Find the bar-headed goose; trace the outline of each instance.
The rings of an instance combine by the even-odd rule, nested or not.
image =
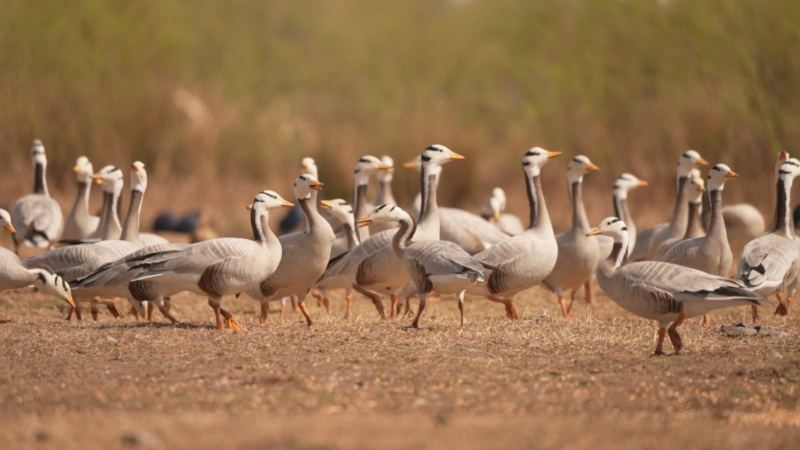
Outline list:
[[[641,317],[657,321],[659,326],[655,355],[663,355],[663,342],[667,332],[677,355],[683,344],[677,329],[685,319],[706,314],[712,310],[748,304],[755,305],[768,302],[765,296],[747,290],[740,282],[679,265],[658,261],[636,262],[622,265],[625,258],[628,235],[625,223],[617,218],[611,217],[603,220],[599,226],[587,234],[594,235],[602,234],[613,238],[615,243],[610,257],[599,266],[597,274],[598,283],[605,293],[622,308]]]
[[[57,240],[63,224],[63,214],[57,202],[50,197],[47,186],[46,175],[47,159],[45,153],[45,149],[40,140],[33,140],[31,151],[31,159],[34,167],[35,179],[33,193],[22,197],[15,204],[13,210],[13,224],[16,230],[14,237],[15,253],[19,255],[19,245],[24,242],[27,246],[37,248],[52,248],[52,244]]]
[[[516,216],[511,214],[505,213],[507,199],[504,190],[498,186],[492,189],[492,194],[483,204],[480,211],[480,215],[483,219],[492,223],[505,233],[512,236],[521,234],[525,229],[520,219]]]
[[[75,241],[88,239],[97,229],[100,222],[100,216],[93,216],[89,214],[89,202],[91,190],[93,170],[93,166],[87,157],[82,156],[77,159],[74,169],[77,177],[78,187],[77,196],[72,209],[65,223],[61,238],[62,240]]]
[[[381,169],[376,172],[376,177],[378,184],[378,193],[375,204],[378,205],[389,205],[391,206],[398,205],[393,195],[392,186],[394,167],[394,160],[389,156],[385,155],[381,157],[381,162],[393,169]],[[399,226],[398,222],[384,221],[385,222],[375,223],[369,226],[370,235],[383,231],[391,229],[395,229]]]
[[[628,246],[628,255],[630,256],[636,241],[636,226],[628,207],[627,198],[630,191],[643,186],[648,186],[648,182],[640,179],[629,173],[624,173],[615,180],[613,187],[613,202],[615,215],[623,220],[627,225],[631,241]],[[607,253],[603,252],[604,259],[610,252],[611,248],[609,248]],[[612,248],[614,242],[608,240],[605,242],[612,242]]]
[[[777,195],[774,227],[770,232],[746,244],[739,258],[736,278],[742,280],[747,288],[764,295],[776,294],[780,302],[774,314],[785,315],[800,278],[800,251],[797,238],[794,233],[790,207],[791,201],[791,189],[794,178],[800,175],[800,161],[792,158],[783,162],[778,172],[776,185]],[[757,310],[753,310],[754,321],[758,319]],[[784,298],[785,293],[789,298]]]
[[[375,297],[375,292],[390,296],[392,305],[392,313],[396,314],[398,299],[398,295],[404,286],[412,281],[404,268],[403,262],[395,253],[389,244],[363,259],[358,266],[353,287],[358,292],[371,298],[376,305],[381,301]],[[413,237],[414,241],[433,240],[439,240],[441,228],[437,195],[439,176],[443,165],[451,161],[465,158],[442,145],[432,145],[425,149],[421,155],[420,179],[421,203],[420,216],[415,233]],[[395,234],[393,230],[387,230],[391,235]]]
[[[304,231],[281,236],[279,242],[283,250],[279,265],[274,272],[264,278],[257,284],[245,290],[246,294],[261,303],[261,317],[262,323],[266,322],[266,313],[269,301],[278,301],[285,297],[299,296],[298,306],[303,313],[309,326],[313,324],[304,302],[309,291],[324,272],[330,259],[331,246],[335,239],[331,226],[322,217],[317,209],[317,193],[322,187],[322,183],[306,173],[297,178],[294,188],[295,197],[305,216],[307,224]]]
[[[354,169],[354,198],[353,202],[354,210],[354,216],[356,220],[365,217],[368,212],[367,201],[367,190],[370,177],[380,170],[392,171],[393,167],[384,163],[379,159],[371,155],[367,155],[360,158],[357,162]],[[362,228],[358,229],[359,239],[363,241],[370,237],[370,233],[368,228]]]
[[[18,289],[33,285],[45,292],[68,303],[71,307],[75,307],[71,294],[70,287],[64,279],[44,268],[37,268],[24,265],[16,254],[4,248],[0,248],[0,292],[10,289]],[[6,210],[0,209],[0,226],[14,234],[15,229],[12,224],[10,215]]]
[[[598,170],[597,166],[584,155],[577,155],[569,164],[567,174],[568,188],[572,204],[572,227],[568,232],[556,236],[558,251],[557,261],[553,269],[543,282],[546,287],[557,295],[564,317],[571,319],[570,311],[577,291],[586,281],[590,280],[600,260],[601,255],[598,240],[594,237],[588,237],[587,233],[591,230],[583,203],[582,188],[584,174]],[[570,305],[567,306],[563,291],[573,289]]]
[[[561,152],[551,152],[536,146],[524,155],[522,162],[530,209],[530,223],[525,232],[501,242],[476,255],[475,258],[496,268],[488,271],[484,281],[473,286],[467,292],[474,295],[486,296],[490,300],[504,304],[508,318],[520,318],[513,302],[515,295],[543,281],[550,273],[555,265],[558,254],[558,248],[542,190],[540,177],[541,169],[549,159],[559,156]]]
[[[668,239],[681,238],[685,233],[688,221],[688,191],[687,187],[691,178],[691,171],[699,166],[704,166],[708,164],[706,160],[701,157],[697,151],[693,150],[689,150],[679,157],[677,172],[677,190],[676,201],[672,216],[670,221],[666,227],[654,233],[648,244],[647,259],[654,260],[661,243]]]
[[[692,175],[689,181],[687,198],[688,202],[688,207],[687,226],[683,236],[666,240],[660,245],[656,256],[656,260],[660,259],[673,245],[684,240],[698,238],[706,234],[701,222],[701,212],[703,192],[705,191],[705,184],[698,169],[697,173],[693,170]]]
[[[464,295],[466,289],[483,280],[483,266],[480,261],[472,257],[459,246],[451,242],[435,240],[412,241],[417,228],[410,215],[397,206],[381,205],[365,218],[358,222],[359,226],[365,226],[377,222],[399,222],[400,226],[393,238],[391,248],[396,258],[401,260],[407,274],[413,282],[420,299],[420,305],[416,316],[412,324],[412,328],[418,328],[421,315],[425,308],[427,295],[434,291],[440,294],[458,294],[461,326],[465,325],[464,316]]]
[[[254,239],[222,238],[191,244],[179,250],[171,250],[151,253],[143,256],[131,270],[140,270],[139,274],[132,282],[152,281],[172,287],[170,294],[185,291],[208,297],[209,306],[214,310],[217,330],[225,328],[240,331],[247,331],[229,313],[219,307],[222,297],[247,291],[275,272],[281,259],[282,251],[281,244],[268,225],[269,211],[277,208],[295,206],[273,191],[263,191],[256,196],[250,208]]]
[[[676,243],[658,260],[693,268],[713,275],[726,276],[730,269],[733,257],[729,244],[726,230],[722,215],[722,192],[726,181],[733,177],[739,176],[724,164],[717,164],[710,171],[708,177],[708,191],[711,214],[711,221],[708,231],[704,236],[688,239]],[[709,327],[708,317],[704,315],[703,326]]]

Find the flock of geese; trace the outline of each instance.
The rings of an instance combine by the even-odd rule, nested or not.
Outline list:
[[[583,177],[599,169],[586,156],[578,155],[569,162],[567,178],[572,210],[572,226],[565,234],[555,235],[542,188],[541,171],[549,160],[562,154],[535,147],[523,154],[522,165],[529,208],[527,228],[517,217],[505,213],[506,195],[496,187],[477,215],[461,209],[438,207],[437,192],[445,164],[465,158],[444,146],[432,145],[405,166],[420,172],[420,192],[409,213],[396,205],[391,188],[394,163],[390,157],[362,156],[355,165],[353,201],[322,199],[315,160],[305,157],[292,194],[305,219],[303,229],[277,237],[268,225],[271,210],[296,206],[271,190],[259,192],[248,207],[253,238],[218,238],[191,244],[171,243],[158,236],[139,232],[139,217],[148,177],[141,161],[130,166],[131,201],[124,222],[120,222],[120,200],[123,189],[123,170],[109,165],[95,173],[87,157],[78,158],[75,168],[79,192],[67,221],[47,190],[45,147],[36,139],[30,149],[35,175],[34,192],[17,200],[12,214],[0,209],[0,224],[13,233],[15,252],[0,248],[0,290],[34,286],[70,304],[68,318],[81,319],[80,302],[89,302],[95,320],[102,304],[117,318],[124,315],[116,300],[127,299],[135,316],[150,319],[154,306],[174,324],[178,321],[170,312],[169,297],[186,290],[207,298],[219,329],[246,331],[220,303],[224,296],[245,294],[261,303],[261,322],[267,325],[270,303],[294,297],[309,326],[313,324],[304,301],[311,292],[330,314],[330,290],[344,289],[348,320],[354,291],[370,298],[381,318],[388,317],[381,296],[390,297],[389,317],[410,312],[410,296],[419,296],[419,306],[411,326],[417,328],[430,296],[456,294],[464,327],[464,301],[466,293],[503,304],[508,318],[517,320],[516,295],[539,284],[554,293],[567,319],[579,289],[585,287],[587,301],[592,302],[591,282],[594,277],[607,296],[629,312],[658,323],[656,354],[663,354],[663,340],[668,336],[677,354],[683,346],[677,327],[687,318],[703,316],[716,309],[745,305],[752,306],[753,321],[758,320],[758,306],[768,302],[767,296],[776,295],[780,303],[775,313],[785,315],[800,280],[800,249],[790,217],[790,195],[793,179],[800,174],[800,163],[783,151],[777,159],[774,176],[777,195],[773,227],[764,234],[764,219],[752,205],[721,206],[725,184],[738,175],[723,163],[712,166],[704,180],[699,169],[708,164],[694,149],[686,152],[678,159],[675,206],[669,221],[638,233],[627,205],[628,193],[648,183],[630,174],[622,174],[613,185],[614,216],[591,228],[582,197]],[[100,217],[89,215],[89,193],[94,181],[104,190]],[[17,256],[21,245],[49,249],[43,254],[22,260]],[[371,206],[366,199],[371,178],[378,178],[378,202]],[[708,197],[708,208],[701,207],[704,191]],[[734,268],[733,254],[740,256]]]

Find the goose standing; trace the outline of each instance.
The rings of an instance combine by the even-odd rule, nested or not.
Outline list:
[[[703,192],[705,191],[705,184],[698,171],[697,175],[690,178],[688,189],[688,207],[687,226],[684,235],[679,238],[667,239],[660,245],[656,256],[656,260],[660,259],[673,245],[684,240],[699,238],[706,234],[701,222],[701,212]]]
[[[437,240],[428,240],[412,242],[417,227],[410,215],[397,206],[380,205],[370,215],[358,222],[359,226],[366,226],[376,222],[399,222],[399,228],[392,240],[391,248],[397,258],[402,260],[406,272],[412,280],[420,299],[420,305],[416,316],[412,324],[412,328],[418,328],[421,315],[425,308],[427,295],[434,291],[440,294],[458,294],[458,304],[461,316],[460,324],[464,327],[464,295],[466,289],[483,280],[483,264],[471,256],[455,243]]]
[[[521,234],[525,229],[520,219],[515,215],[504,213],[507,201],[506,195],[503,189],[499,187],[495,187],[492,191],[492,195],[486,201],[481,208],[480,215],[483,219],[492,223],[505,233],[512,236]]]
[[[699,166],[704,166],[708,164],[695,150],[689,150],[682,155],[679,159],[677,173],[677,192],[676,201],[671,220],[667,226],[653,235],[649,243],[649,249],[647,252],[647,259],[654,260],[661,243],[668,239],[679,238],[685,234],[688,220],[688,191],[687,186],[691,177],[691,171]]]
[[[381,162],[393,169],[381,169],[376,172],[376,177],[378,184],[378,193],[375,204],[378,205],[384,205],[396,206],[397,203],[393,195],[392,186],[394,167],[394,159],[385,155],[381,157]],[[372,223],[369,227],[370,235],[386,230],[398,228],[399,224],[395,222],[387,221],[377,223]]]
[[[181,249],[156,252],[145,255],[130,269],[141,271],[132,281],[131,291],[136,291],[147,286],[140,283],[150,281],[171,287],[169,294],[188,291],[208,298],[208,304],[214,311],[217,329],[226,328],[239,331],[247,331],[229,313],[219,306],[223,296],[241,293],[253,287],[276,270],[281,259],[282,251],[280,243],[268,225],[269,211],[276,208],[295,206],[273,191],[263,191],[257,195],[250,208],[254,239],[232,238],[220,238],[191,244]],[[161,296],[168,296],[162,290]]]
[[[583,155],[578,155],[569,163],[567,177],[570,196],[572,203],[572,226],[569,232],[556,236],[558,251],[556,263],[549,275],[543,280],[543,284],[550,290],[556,294],[564,317],[569,319],[573,318],[570,313],[578,289],[591,278],[600,261],[600,247],[597,239],[586,235],[590,229],[583,202],[582,191],[583,176],[587,173],[597,171],[598,167]],[[571,303],[567,306],[564,296],[563,291],[572,288]]]
[[[641,317],[657,321],[659,325],[658,338],[655,355],[663,355],[663,340],[668,333],[676,354],[684,347],[677,329],[685,319],[706,314],[712,310],[748,304],[755,305],[768,302],[765,296],[746,290],[740,282],[679,265],[658,261],[636,262],[622,265],[625,258],[628,235],[625,223],[618,218],[610,217],[602,221],[589,235],[602,234],[613,238],[615,242],[611,256],[598,268],[597,277],[599,285],[608,296],[622,308]]]
[[[711,220],[708,232],[705,236],[688,239],[675,243],[665,254],[660,257],[659,261],[672,263],[702,271],[712,275],[726,276],[731,267],[733,256],[728,242],[726,229],[722,215],[722,193],[725,183],[730,177],[739,177],[726,164],[717,164],[710,171],[708,177],[708,190]],[[703,327],[709,327],[708,317],[704,314]]]
[[[639,179],[635,176],[629,173],[623,173],[615,182],[613,186],[613,204],[616,217],[620,218],[627,224],[630,240],[627,251],[629,257],[633,250],[636,240],[636,227],[628,207],[627,200],[628,193],[632,190],[644,186],[648,186],[648,182]],[[603,251],[603,260],[610,254],[611,248],[607,251]],[[605,240],[605,242],[610,242],[613,248],[613,240]]]
[[[142,163],[137,161],[131,165],[131,202],[121,234],[123,239],[108,239],[95,243],[62,247],[39,256],[26,259],[25,264],[47,265],[70,283],[93,272],[103,266],[139,249],[142,245],[138,238],[139,217],[143,196],[147,186],[147,174]],[[105,189],[112,193],[112,200],[105,202],[106,216],[104,239],[119,223],[116,207],[123,182],[121,169],[108,165],[92,177],[100,178]],[[123,317],[123,314],[114,300],[80,295],[75,294],[76,305],[75,311],[77,318],[81,319],[79,305],[81,300],[90,300],[93,319],[97,319],[98,311],[95,304],[105,304],[115,317]],[[72,310],[66,318],[71,319]],[[133,307],[140,307],[137,302]],[[143,316],[143,311],[139,311]]]
[[[322,184],[310,175],[302,175],[296,180],[294,189],[296,198],[305,216],[307,224],[304,232],[285,235],[280,238],[279,243],[283,249],[279,264],[274,272],[265,277],[258,283],[245,290],[246,294],[261,303],[261,322],[266,323],[267,318],[268,302],[280,300],[285,297],[298,296],[298,307],[304,315],[309,326],[313,324],[304,302],[309,291],[325,270],[330,258],[331,246],[335,239],[332,228],[322,217],[317,209],[317,192],[322,189]]]
[[[681,155],[678,161],[677,178],[677,189],[676,202],[670,222],[658,224],[639,233],[634,241],[635,245],[630,253],[630,258],[633,262],[647,259],[656,236],[659,236],[658,244],[653,248],[654,253],[662,241],[670,238],[679,237],[683,235],[685,231],[686,216],[688,215],[685,200],[682,195],[685,190],[683,189],[685,181],[690,178],[691,171],[698,165],[706,165],[707,163],[695,150],[690,150]],[[667,232],[668,227],[673,227],[672,232]]]
[[[525,232],[501,242],[474,256],[483,263],[496,267],[496,269],[487,269],[489,273],[485,280],[468,289],[469,294],[485,296],[492,301],[504,303],[508,317],[514,319],[520,318],[513,301],[516,294],[541,282],[548,276],[555,266],[558,254],[558,247],[543,194],[540,179],[541,167],[545,165],[549,159],[559,156],[561,152],[551,152],[535,146],[524,155],[522,162],[530,209],[530,223]]]
[[[367,215],[367,190],[370,177],[379,170],[393,171],[393,167],[386,164],[374,156],[369,155],[361,157],[354,168],[354,198],[353,203],[355,220],[359,220]],[[358,230],[359,240],[362,242],[371,236],[368,228],[361,228]]]
[[[31,149],[31,157],[34,168],[35,178],[33,193],[22,197],[15,204],[13,210],[13,226],[17,230],[14,234],[15,253],[19,256],[19,245],[24,242],[27,246],[37,248],[52,248],[53,242],[57,241],[63,222],[63,216],[59,204],[50,197],[47,186],[46,175],[47,160],[43,144],[38,139],[33,141]]]
[[[93,166],[86,156],[82,156],[77,159],[74,169],[77,177],[78,187],[77,196],[73,207],[65,223],[61,238],[62,240],[75,241],[87,240],[97,229],[100,222],[100,216],[91,216],[89,213],[89,202],[91,190],[93,170]]]
[[[404,268],[403,262],[394,251],[390,244],[361,260],[356,273],[353,287],[356,291],[371,298],[376,305],[380,303],[380,299],[376,298],[375,291],[391,296],[392,315],[396,315],[399,294],[403,287],[412,281]],[[420,216],[413,239],[417,241],[440,240],[440,221],[437,197],[439,174],[443,165],[451,161],[465,158],[442,145],[432,145],[424,150],[421,155],[420,179],[421,203]],[[391,236],[395,234],[390,230]]]
[[[800,161],[792,157],[783,162],[778,171],[776,185],[777,194],[774,225],[770,232],[746,244],[739,258],[736,278],[742,280],[747,288],[763,295],[776,294],[780,303],[774,314],[786,315],[800,276],[800,252],[790,216],[791,189],[794,178],[800,175]],[[753,308],[753,320],[758,321],[757,309]],[[784,294],[788,294],[788,298],[784,298]]]
[[[0,292],[10,289],[20,289],[32,285],[45,292],[55,297],[66,301],[70,306],[74,307],[69,285],[57,275],[43,268],[34,268],[25,266],[16,254],[4,248],[0,248]],[[0,209],[0,227],[4,228],[13,234],[15,230],[9,213],[5,209]]]

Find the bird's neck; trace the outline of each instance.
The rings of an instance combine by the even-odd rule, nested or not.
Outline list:
[[[254,207],[251,211],[251,225],[255,241],[262,245],[263,248],[269,249],[277,247],[280,247],[280,242],[269,226],[269,215],[268,211],[263,211],[259,212]]]
[[[319,212],[317,205],[318,191],[311,191],[310,197],[303,199],[298,199],[298,203],[306,219],[306,230],[310,231],[312,230],[316,230],[322,222],[328,223],[326,222]]]
[[[701,214],[700,214],[702,203],[700,202],[688,202],[688,207],[687,226],[682,239],[689,239],[703,234],[704,230],[701,221]]]
[[[347,241],[348,250],[352,250],[359,245],[360,242],[353,223],[349,222],[345,222],[343,225]]]
[[[530,210],[530,221],[528,229],[537,229],[543,227],[548,227],[552,228],[544,197],[542,191],[540,175],[534,175],[531,179],[526,172],[525,177],[528,197]]]
[[[386,181],[382,180],[379,184],[378,188],[378,195],[376,203],[379,205],[385,204],[392,205],[396,205],[396,201],[393,196],[392,185],[391,181]]]
[[[790,203],[791,197],[790,193],[792,185],[792,181],[779,178],[776,184],[777,188],[777,195],[775,213],[775,222],[772,231],[784,233],[788,237],[794,238],[793,224],[790,218]]]
[[[598,277],[609,277],[620,267],[627,261],[627,248],[628,238],[627,235],[615,241],[609,256],[598,268]]]
[[[144,192],[134,188],[131,192],[131,198],[129,207],[121,234],[121,240],[129,241],[140,246],[142,245],[139,235],[140,215]]]
[[[422,167],[420,181],[420,189],[422,201],[419,216],[418,225],[420,233],[424,234],[426,239],[439,239],[440,222],[437,198],[438,182],[438,177],[428,169],[427,165],[423,164]]]
[[[88,221],[89,215],[88,211],[91,188],[91,182],[79,181],[78,184],[78,190],[75,202],[71,214],[75,221],[84,224]]]
[[[45,166],[40,163],[35,163],[35,177],[33,193],[38,194],[44,195],[49,197],[49,192],[47,187],[45,171]]]
[[[722,190],[720,189],[709,190],[709,204],[710,220],[707,235],[712,236],[721,236],[723,241],[727,242],[727,233],[724,221],[722,209]]]
[[[402,259],[406,249],[411,242],[417,228],[412,219],[409,217],[399,221],[400,225],[392,240],[392,248],[396,256]]]
[[[580,179],[573,182],[570,187],[572,202],[573,221],[572,228],[573,231],[585,233],[589,231],[589,225],[582,197],[582,182]]]
[[[626,197],[618,194],[615,192],[613,199],[613,203],[615,214],[615,216],[623,220],[626,224],[630,228],[632,222],[631,217],[628,206]]]
[[[119,199],[120,196],[118,192],[110,193],[110,201],[107,209],[105,226],[102,237],[103,240],[116,239],[121,235],[121,226],[118,213]]]
[[[364,183],[362,184],[357,179],[354,189],[354,198],[353,202],[354,208],[354,219],[357,221],[367,216],[366,205],[367,199],[366,199],[368,184]],[[367,226],[357,229],[360,240],[363,241],[369,237],[369,230]]]
[[[685,176],[679,176],[678,181],[677,198],[672,217],[669,226],[673,229],[683,229],[688,222],[688,192],[687,185],[689,182],[689,178]],[[681,235],[684,233],[678,233]]]

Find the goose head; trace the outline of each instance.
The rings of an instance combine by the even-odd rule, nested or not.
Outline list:
[[[420,154],[410,161],[403,164],[403,167],[409,169],[413,169],[418,172],[421,172],[422,168],[422,155]],[[436,165],[430,169],[430,173],[438,177],[441,173],[441,165]]]
[[[12,220],[10,214],[4,209],[0,209],[0,225],[11,233],[15,233],[16,231],[12,224]]]
[[[584,155],[578,155],[571,160],[568,166],[567,178],[570,185],[582,181],[583,176],[587,173],[599,170],[599,167],[592,163],[589,158]]]
[[[252,204],[247,207],[249,210],[253,210],[257,213],[263,213],[269,210],[284,207],[293,207],[294,204],[282,198],[280,195],[273,191],[269,190],[265,190],[257,194]]]
[[[86,156],[80,156],[76,161],[74,169],[79,183],[90,183],[92,176],[94,173],[92,164]]]
[[[540,169],[551,159],[560,155],[561,155],[561,152],[552,152],[539,147],[534,147],[527,151],[522,160],[523,169],[530,178],[540,175]]]
[[[412,221],[410,215],[400,208],[396,206],[384,205],[380,205],[364,218],[356,222],[359,227],[364,227],[374,223],[396,222],[407,221]]]
[[[311,197],[313,191],[318,191],[322,189],[323,184],[310,174],[303,174],[296,179],[294,186],[295,196],[298,200],[307,199]]]
[[[311,175],[318,179],[319,175],[318,174],[318,168],[316,164],[314,159],[309,157],[304,157],[301,162],[301,168],[303,172]]]
[[[367,155],[360,158],[356,164],[354,170],[354,178],[357,185],[365,185],[369,183],[369,178],[379,170],[393,170],[393,168],[385,164],[379,159],[371,155]]]
[[[33,165],[41,165],[46,168],[47,162],[44,145],[42,143],[39,139],[35,139],[32,143],[30,153],[31,151],[31,159]]]
[[[613,187],[613,191],[615,196],[620,199],[626,199],[629,191],[641,186],[647,186],[648,182],[639,179],[635,176],[629,173],[624,173],[615,180]]]
[[[394,162],[392,158],[387,155],[383,155],[380,160],[387,168],[379,169],[376,176],[379,182],[388,183],[393,180]]]
[[[147,174],[144,163],[137,161],[131,165],[131,189],[136,190],[141,192],[145,192],[147,187]]]
[[[778,156],[776,161],[775,168],[774,173],[775,171],[775,180],[777,181],[779,174],[780,169],[783,163],[788,160],[790,155],[787,151],[781,151]]]
[[[778,174],[779,179],[787,183],[787,185],[791,185],[794,178],[800,175],[800,161],[794,158],[790,158],[785,161],[782,164]]]
[[[70,306],[75,307],[75,304],[72,298],[70,286],[62,277],[47,270],[41,269],[34,269],[31,270],[37,274],[38,278],[34,283],[35,286],[41,290],[55,297],[66,301]]]
[[[705,190],[705,184],[701,176],[698,173],[696,176],[692,176],[689,183],[690,188],[688,195],[688,200],[690,203],[697,204],[702,203],[702,195]]]
[[[351,205],[346,201],[342,199],[335,199],[331,200],[323,200],[319,203],[323,209],[327,210],[344,224],[353,224],[354,216],[353,217],[354,211]]]
[[[696,150],[689,150],[682,154],[678,161],[678,175],[682,177],[688,177],[692,169],[707,165],[708,163],[705,159],[704,160]]]
[[[628,230],[626,224],[620,219],[616,217],[609,217],[602,220],[599,226],[587,233],[587,236],[603,235],[613,238],[615,242],[627,241],[628,235]]]
[[[722,190],[724,189],[724,183],[731,178],[738,177],[739,175],[731,170],[726,164],[718,164],[709,170],[707,187],[709,191]]]
[[[421,166],[428,168],[432,168],[436,166],[440,166],[454,160],[461,160],[465,159],[463,156],[454,152],[443,145],[435,144],[425,148],[420,156]]]
[[[92,177],[98,184],[102,185],[104,191],[117,194],[118,195],[121,193],[123,184],[123,175],[120,169],[111,165],[109,165],[104,167],[97,172]]]

